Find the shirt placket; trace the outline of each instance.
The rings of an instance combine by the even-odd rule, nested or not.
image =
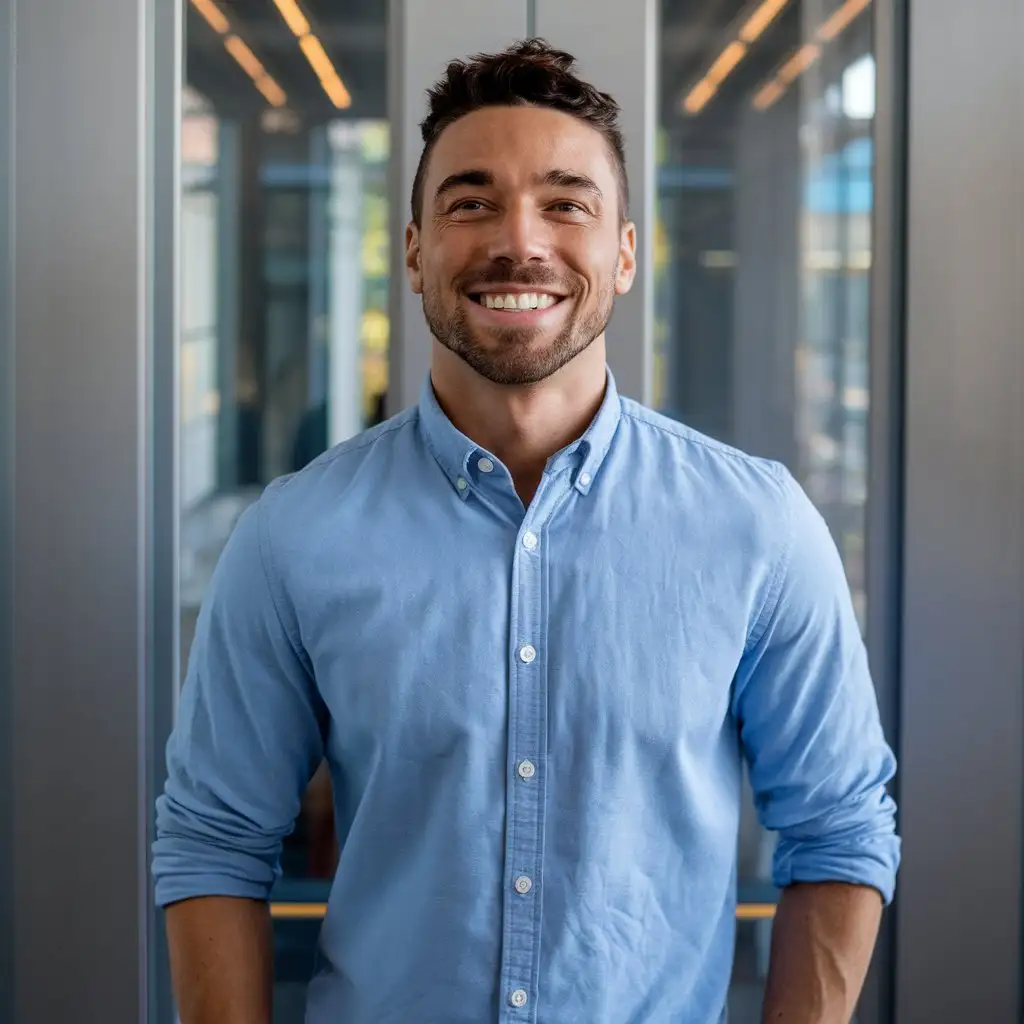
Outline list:
[[[544,526],[568,492],[564,475],[556,479],[545,479],[520,527],[513,561],[510,628],[509,765],[506,830],[505,885],[501,998],[504,1005],[498,1020],[512,1024],[537,1021],[543,886],[543,848],[547,776],[547,629],[545,582],[548,562]]]

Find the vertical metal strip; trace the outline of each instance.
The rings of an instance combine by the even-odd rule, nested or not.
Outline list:
[[[141,820],[145,823],[140,901],[148,942],[143,964],[147,994],[145,1020],[150,1024],[173,1024],[174,1013],[163,915],[155,908],[148,870],[150,848],[155,834],[154,801],[165,780],[164,749],[173,724],[180,678],[179,511],[179,384],[181,149],[181,115],[184,56],[184,0],[147,0],[150,30],[147,35],[148,128],[146,178],[149,199],[145,213],[146,235],[143,243],[150,271],[145,284],[146,361],[143,387],[145,433],[142,439],[147,498],[143,519],[145,581],[139,595],[139,615],[146,624],[147,645],[141,655],[145,670],[140,731],[140,761],[143,767]]]
[[[930,0],[909,5],[905,499],[900,792],[905,853],[896,923],[896,1019],[902,1024],[961,1020],[1020,1021],[1022,835],[1024,803],[1024,499],[1024,289],[1024,69],[1019,52],[1024,16],[1020,0]]]
[[[901,579],[900,553],[902,532],[904,310],[903,306],[906,166],[906,0],[876,0],[873,11],[876,72],[876,110],[874,128],[874,161],[869,374],[868,464],[870,481],[866,509],[866,578],[867,606],[866,639],[884,730],[892,747],[899,749],[899,706]],[[858,1024],[889,1024],[893,1023],[895,907],[886,914],[858,1012]],[[898,777],[894,791],[899,804]]]
[[[143,810],[146,613],[147,397],[148,131],[150,0],[110,0],[100,5],[67,4],[66,0],[27,0],[18,4],[17,75],[14,122],[14,330],[18,339],[15,458],[18,485],[14,498],[14,661],[12,711],[15,994],[13,1021],[136,1020],[147,1008],[143,963],[146,818]]]
[[[12,843],[7,837],[14,836],[14,803],[12,698],[14,685],[13,574],[14,534],[13,530],[15,418],[15,355],[13,267],[13,120],[15,60],[14,31],[15,0],[0,0],[0,835],[6,838],[0,842],[0,1020],[14,1020],[14,881]]]

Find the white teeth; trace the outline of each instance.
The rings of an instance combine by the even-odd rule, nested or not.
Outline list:
[[[482,302],[487,308],[494,309],[514,310],[545,309],[555,304],[557,300],[555,296],[544,293],[524,293],[516,294],[510,293],[503,295],[486,293],[482,297]]]

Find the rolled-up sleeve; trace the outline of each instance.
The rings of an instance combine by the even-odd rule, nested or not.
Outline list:
[[[824,520],[791,476],[780,468],[785,511],[784,541],[736,679],[734,706],[761,823],[779,834],[773,864],[773,883],[780,888],[796,882],[842,881],[876,888],[887,904],[893,897],[901,846],[895,830],[895,805],[886,788],[896,769],[894,755],[884,739],[865,650],[840,557]]]
[[[266,495],[242,515],[220,559],[200,613],[175,727],[167,747],[167,781],[156,805],[156,832],[152,861],[157,903],[164,906],[187,898],[216,895],[266,899],[278,873],[282,840],[294,826],[303,792],[322,755],[324,712],[292,618],[277,586],[264,519]]]

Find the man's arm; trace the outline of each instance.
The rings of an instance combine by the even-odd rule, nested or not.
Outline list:
[[[771,957],[762,1019],[769,1024],[849,1024],[868,969],[879,927],[883,903],[879,893],[871,888],[841,883],[797,883],[784,890],[773,927]]]
[[[892,899],[901,846],[895,832],[895,806],[885,787],[895,772],[895,759],[883,736],[865,649],[841,561],[824,521],[791,476],[781,474],[787,509],[785,537],[737,675],[733,703],[761,823],[779,836],[773,860],[773,882],[784,892],[774,927],[765,1020],[801,1024],[847,1024],[860,991],[877,934],[881,906]]]
[[[153,859],[157,903],[166,908],[172,973],[182,1024],[269,1024],[272,976],[272,952],[267,901],[278,873],[282,839],[293,827],[307,783],[323,756],[322,730],[327,716],[299,638],[294,613],[277,583],[261,502],[242,515],[219,561],[200,614],[174,731],[167,746],[167,784],[157,803],[157,825]]]
[[[272,928],[268,905],[263,901],[226,897],[202,897],[175,903],[166,909],[166,918],[174,992],[181,1024],[270,1024],[273,980]]]

